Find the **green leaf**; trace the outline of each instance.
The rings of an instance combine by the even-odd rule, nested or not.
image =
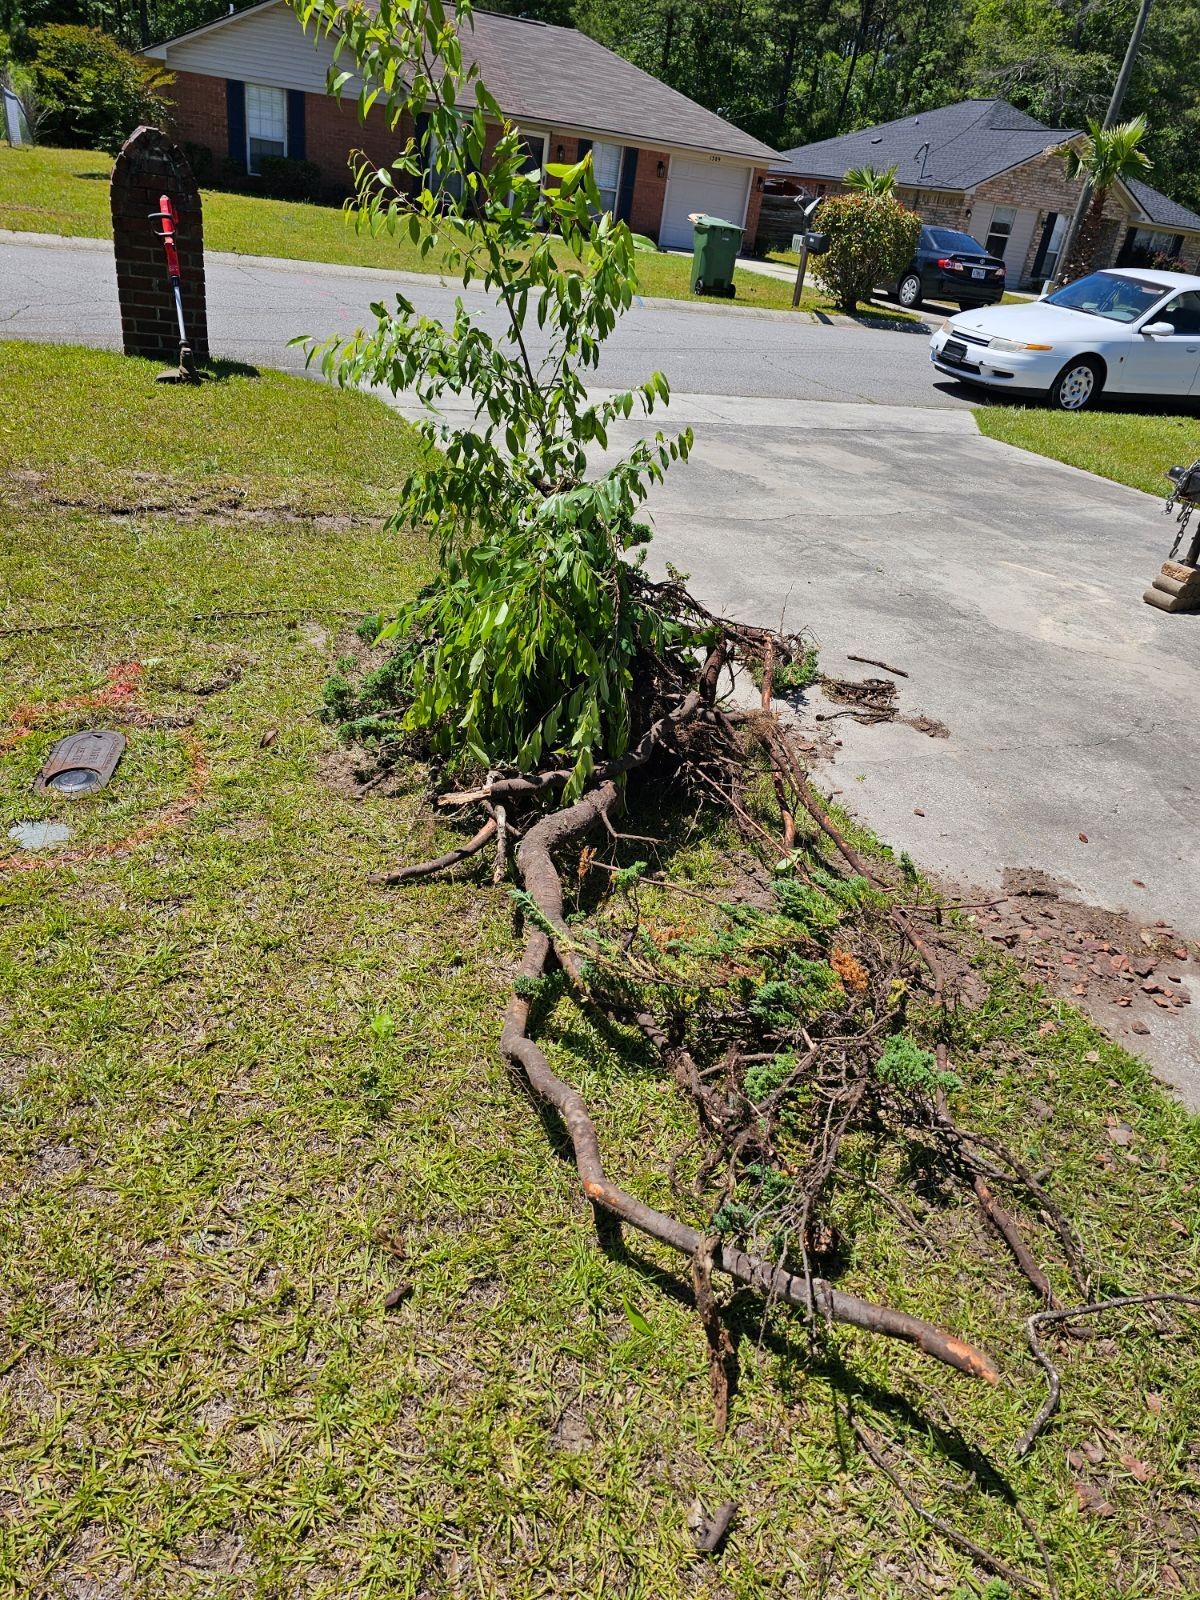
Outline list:
[[[627,1298],[623,1297],[622,1302],[627,1319],[635,1332],[643,1336],[652,1337],[653,1333],[652,1327],[646,1319],[630,1302]]]

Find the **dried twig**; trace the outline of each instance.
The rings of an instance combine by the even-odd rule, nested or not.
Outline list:
[[[498,804],[494,808],[493,817],[496,824],[496,849],[492,880],[494,885],[498,885],[503,881],[507,864],[507,813],[504,805]]]
[[[730,1526],[738,1508],[737,1502],[732,1500],[721,1503],[712,1514],[706,1514],[693,1536],[696,1552],[700,1554],[710,1555],[718,1552],[728,1533]]]
[[[860,1423],[847,1407],[842,1414],[868,1458],[884,1474],[913,1510],[952,1544],[968,1555],[981,1566],[997,1575],[1010,1584],[1028,1592],[1035,1592],[1035,1585],[1027,1576],[984,1549],[948,1522],[924,1506],[887,1460],[879,1441]]]
[[[846,659],[853,662],[875,666],[904,679],[909,677],[909,673],[903,669],[892,666],[884,661],[855,654],[848,654]]]
[[[973,1187],[982,1210],[1009,1247],[1020,1269],[1048,1308],[1056,1307],[1057,1303],[1047,1275],[1034,1258],[1023,1238],[1015,1219],[998,1201],[982,1175],[975,1173]]]
[[[720,1241],[714,1237],[705,1237],[692,1257],[691,1274],[697,1309],[708,1342],[710,1361],[710,1378],[714,1404],[714,1432],[718,1440],[723,1439],[727,1428],[729,1403],[736,1372],[736,1352],[731,1336],[724,1323],[713,1291],[711,1277],[715,1251]]]
[[[1027,1334],[1031,1350],[1047,1374],[1049,1390],[1046,1399],[1033,1422],[1017,1442],[1014,1453],[1018,1460],[1026,1456],[1056,1411],[1061,1393],[1060,1375],[1039,1341],[1038,1333],[1041,1326],[1056,1322],[1066,1322],[1098,1314],[1105,1311],[1158,1303],[1173,1303],[1200,1307],[1200,1295],[1163,1291],[1130,1296],[1122,1296],[1073,1308],[1045,1310],[1034,1314],[1027,1320]]]

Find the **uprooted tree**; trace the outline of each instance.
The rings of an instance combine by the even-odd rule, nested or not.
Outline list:
[[[566,1125],[585,1194],[598,1212],[686,1255],[710,1347],[718,1422],[723,1423],[733,1351],[710,1281],[716,1271],[801,1311],[814,1335],[830,1320],[906,1341],[954,1369],[993,1382],[997,1369],[988,1354],[919,1316],[846,1293],[831,1280],[853,1208],[841,1203],[864,1175],[845,1152],[864,1136],[895,1151],[898,1181],[925,1162],[971,1193],[1047,1313],[1058,1310],[1054,1289],[1005,1199],[1014,1195],[1044,1220],[1058,1258],[1057,1281],[1089,1299],[1089,1275],[1069,1224],[1042,1183],[1003,1143],[958,1121],[961,1086],[946,1051],[949,985],[938,953],[894,889],[910,886],[855,850],[817,795],[773,706],[772,693],[811,670],[804,639],[715,617],[691,596],[678,573],[656,582],[643,561],[650,530],[639,515],[649,488],[692,447],[690,433],[642,438],[603,471],[588,472],[588,450],[607,447],[613,425],[669,399],[660,373],[628,392],[593,399],[584,382],[636,288],[637,239],[604,211],[588,158],[538,168],[469,63],[470,5],[449,20],[438,0],[383,0],[376,11],[303,0],[304,24],[336,40],[335,93],[357,79],[362,110],[382,97],[403,148],[388,170],[358,161],[356,223],[375,232],[402,232],[488,296],[486,316],[460,298],[449,326],[423,316],[402,293],[350,340],[309,341],[310,358],[336,379],[414,393],[430,408],[425,455],[400,492],[394,525],[429,529],[440,553],[438,577],[413,600],[364,626],[387,657],[360,679],[330,684],[326,714],[385,760],[415,755],[430,762],[443,811],[475,825],[473,836],[441,857],[377,875],[398,884],[494,850],[497,882],[513,861],[526,940],[499,1044],[517,1079]],[[607,1173],[588,1104],[554,1069],[538,1037],[548,1011],[566,994],[616,1037],[651,1047],[695,1110],[702,1154],[689,1184],[673,1184],[693,1223],[648,1206]],[[757,857],[752,883],[720,900],[617,856],[621,812],[672,792],[731,819]],[[566,917],[563,868],[568,852],[591,881],[606,880],[588,917]],[[681,931],[644,915],[646,896],[681,896],[693,915]],[[472,425],[445,431],[431,411],[447,395],[472,397]],[[725,676],[760,685],[748,703],[720,693]]]

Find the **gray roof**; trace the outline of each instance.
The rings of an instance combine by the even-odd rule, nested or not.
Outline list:
[[[1140,180],[1130,179],[1125,184],[1150,221],[1166,229],[1176,229],[1200,231],[1200,215],[1174,201]]]
[[[676,147],[745,158],[765,166],[778,159],[778,152],[638,68],[580,31],[508,15],[476,10],[473,31],[463,30],[463,59],[478,63],[483,80],[505,113],[515,121],[602,134],[642,145]]]
[[[840,180],[851,167],[870,166],[879,170],[896,165],[898,183],[908,188],[966,191],[1078,135],[1081,129],[1052,129],[1002,100],[969,100],[789,150],[772,169],[775,174]],[[1161,227],[1200,231],[1200,216],[1139,180],[1127,180],[1125,187],[1150,221]]]
[[[775,165],[773,172],[839,180],[852,167],[869,165],[877,169],[897,166],[897,182],[907,187],[959,191],[968,190],[1074,136],[1079,129],[1051,129],[1002,100],[968,100],[786,151],[783,165]]]

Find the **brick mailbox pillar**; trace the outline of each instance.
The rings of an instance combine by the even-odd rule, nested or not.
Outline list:
[[[128,138],[115,161],[110,187],[115,257],[124,353],[173,362],[178,358],[180,343],[173,295],[162,243],[150,214],[159,210],[161,195],[169,195],[178,213],[177,245],[181,272],[181,289],[188,342],[195,359],[200,362],[208,357],[201,202],[198,189],[185,154],[160,129],[142,125]]]

